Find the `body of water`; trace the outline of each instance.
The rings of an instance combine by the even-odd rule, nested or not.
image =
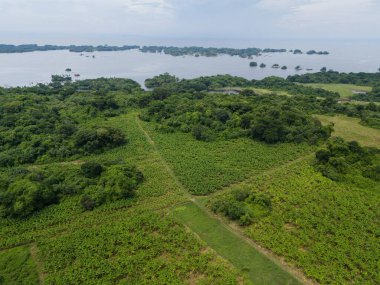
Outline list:
[[[249,59],[245,59],[224,55],[216,57],[195,57],[191,56],[175,57],[168,55],[160,54],[142,53],[137,50],[114,52],[99,52],[79,54],[66,51],[55,51],[9,54],[0,54],[0,86],[28,86],[32,84],[49,82],[52,74],[80,74],[79,79],[83,79],[103,77],[115,77],[130,78],[142,84],[146,79],[165,72],[175,75],[181,78],[192,78],[209,75],[228,74],[244,77],[248,79],[261,79],[271,75],[283,77],[294,74],[319,71],[323,67],[343,72],[377,72],[380,67],[380,41],[362,41],[286,40],[218,41],[183,41],[151,42],[147,43],[121,42],[117,44],[137,44],[185,46],[223,47],[244,48],[250,47],[271,48],[301,49],[305,52],[312,49],[329,51],[331,55],[294,55],[290,53],[271,53]],[[267,68],[249,67],[249,61],[267,64]],[[289,68],[285,70],[271,68],[273,64],[285,65]],[[303,67],[302,71],[294,70],[297,65]],[[72,73],[64,72],[66,68],[72,68]]]

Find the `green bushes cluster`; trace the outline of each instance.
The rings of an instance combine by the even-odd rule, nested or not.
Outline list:
[[[332,130],[332,126],[322,126],[320,122],[305,112],[303,103],[299,102],[297,98],[291,98],[273,95],[269,97],[251,95],[247,96],[244,91],[244,94],[238,95],[197,93],[193,94],[174,94],[164,100],[151,102],[141,116],[142,120],[159,122],[161,130],[170,131],[179,130],[183,132],[190,132],[196,140],[210,141],[216,138],[230,139],[240,137],[248,137],[269,143],[293,142],[298,143],[304,142],[315,144],[329,138]]]
[[[71,167],[67,166],[63,169],[59,165],[55,166],[51,166],[39,169],[28,169],[16,168],[3,173],[0,179],[0,216],[20,218],[26,217],[37,211],[42,209],[47,206],[58,203],[63,196],[77,194],[82,194],[81,203],[85,210],[90,210],[104,203],[132,197],[137,187],[143,180],[143,176],[141,172],[134,167],[123,164],[118,164],[106,166],[98,163],[89,161],[81,165],[80,169],[76,166]]]
[[[316,168],[325,176],[335,181],[345,181],[349,176],[354,177],[358,175],[372,179],[376,181],[380,181],[380,152],[378,149],[361,147],[356,141],[347,142],[340,138],[334,138],[329,141],[326,149],[319,150],[316,154]]]
[[[209,206],[214,213],[222,214],[230,219],[234,221],[238,221],[240,225],[245,226],[251,225],[251,224],[256,222],[262,218],[270,214],[272,207],[271,201],[270,197],[260,193],[256,193],[246,189],[242,190],[235,190],[232,194],[218,198],[212,201]]]
[[[13,93],[13,89],[7,89],[6,93],[0,96],[0,167],[10,167],[30,163],[64,159],[69,157],[102,151],[125,143],[124,134],[119,130],[108,127],[87,127],[86,122],[94,116],[107,116],[114,112],[119,112],[120,107],[115,98],[110,95],[90,94],[83,96],[76,94],[60,100],[55,95],[47,96],[39,93],[23,94]]]
[[[98,179],[96,185],[93,185],[87,188],[81,198],[81,204],[85,210],[90,210],[106,202],[112,202],[117,200],[130,198],[134,196],[134,193],[138,186],[143,180],[143,174],[133,166],[123,165],[114,165],[110,166],[102,173],[98,170],[103,169],[100,165],[90,165],[82,165],[82,172],[88,174],[90,169],[91,176],[97,175]]]

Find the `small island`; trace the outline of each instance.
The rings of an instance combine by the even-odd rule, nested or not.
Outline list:
[[[84,52],[103,52],[120,51],[137,50],[143,53],[159,53],[174,56],[215,57],[221,55],[237,56],[250,59],[254,56],[259,56],[270,53],[284,53],[289,51],[287,49],[279,48],[281,49],[267,48],[262,49],[254,47],[240,49],[232,48],[198,47],[197,46],[185,47],[161,46],[149,46],[129,45],[118,46],[100,45],[96,46],[88,45],[48,45],[26,44],[18,45],[4,44],[0,44],[0,53],[22,53],[40,51],[51,51],[66,50],[70,52],[80,53],[82,57]],[[311,50],[306,53],[309,54],[324,55],[329,54],[327,51],[319,52]],[[297,49],[293,51],[294,55],[303,52]]]

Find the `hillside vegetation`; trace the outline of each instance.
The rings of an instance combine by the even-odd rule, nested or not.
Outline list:
[[[184,80],[164,73],[146,81],[149,90],[145,91],[136,82],[126,79],[101,79],[72,82],[69,77],[53,76],[51,84],[0,89],[0,284],[266,284],[377,284],[380,280],[378,264],[378,221],[380,217],[380,155],[378,137],[379,106],[372,103],[364,105],[338,102],[339,94],[273,77],[258,81],[223,75]],[[371,74],[366,80],[373,82]],[[236,90],[230,94],[225,89]]]

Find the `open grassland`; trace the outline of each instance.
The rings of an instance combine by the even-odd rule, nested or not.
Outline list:
[[[380,146],[380,130],[369,127],[364,126],[360,124],[360,119],[344,116],[332,116],[318,115],[317,118],[324,124],[334,123],[334,131],[333,136],[338,136],[343,138],[348,141],[352,141],[354,140],[365,146],[378,147]]]
[[[154,126],[141,122],[149,132],[152,138],[156,143],[159,150],[171,166],[178,178],[190,193],[197,195],[205,195],[217,191],[230,184],[244,179],[254,174],[259,174],[271,168],[288,162],[311,153],[313,148],[305,144],[287,144],[269,145],[244,138],[225,141],[203,142],[194,140],[190,134],[181,133],[177,132],[168,134],[155,131]]]
[[[221,222],[211,217],[195,204],[190,202],[174,209],[174,215],[177,219],[185,224],[192,230],[199,235],[199,237],[226,259],[231,261],[235,266],[246,273],[255,284],[269,285],[286,284],[301,284],[301,283],[263,255],[257,251],[253,249],[251,245],[224,226]]]
[[[355,92],[365,92],[367,93],[372,91],[372,87],[366,86],[362,86],[350,84],[329,84],[315,83],[311,83],[309,84],[305,84],[303,85],[308,86],[316,88],[321,88],[329,91],[336,92],[340,94],[341,98],[348,98],[355,94]]]
[[[280,256],[284,256],[287,262],[303,269],[306,275],[323,284],[376,284],[380,282],[378,266],[378,257],[380,253],[378,245],[378,223],[380,216],[380,184],[367,179],[360,182],[361,189],[350,184],[332,182],[314,170],[309,161],[302,160],[298,162],[260,176],[255,176],[241,183],[231,186],[230,191],[246,189],[272,196],[272,214],[243,229],[247,236]],[[225,195],[216,193],[215,196]]]

